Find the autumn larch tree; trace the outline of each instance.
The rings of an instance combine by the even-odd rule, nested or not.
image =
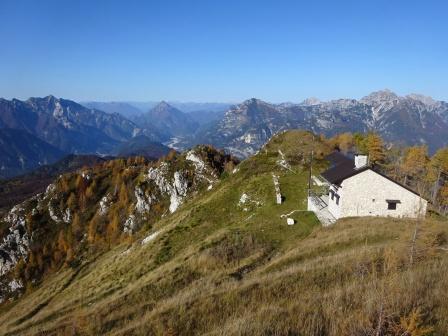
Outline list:
[[[355,142],[354,144],[354,139],[352,134],[348,132],[344,133],[343,133],[338,136],[338,143],[339,149],[343,152],[347,153],[353,149]]]
[[[383,162],[385,158],[385,154],[384,145],[383,141],[381,137],[375,133],[374,134],[373,132],[368,134],[366,143],[367,151],[367,152],[369,156],[369,162],[373,164]]]
[[[359,133],[354,133],[353,136],[353,141],[356,148],[356,151],[360,154],[368,154],[367,143],[367,137],[365,134]]]
[[[409,177],[414,178],[422,178],[425,174],[428,161],[428,151],[427,146],[413,146],[408,148],[405,154],[404,159],[401,165],[401,169],[405,177],[405,185],[407,182]]]
[[[440,149],[432,156],[428,165],[428,170],[427,179],[432,185],[432,199],[434,203],[439,203],[442,207],[446,209],[448,205],[448,146]]]

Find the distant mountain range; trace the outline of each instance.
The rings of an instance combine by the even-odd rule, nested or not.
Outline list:
[[[146,113],[135,117],[134,120],[137,124],[144,128],[153,127],[159,131],[162,137],[166,140],[171,138],[174,136],[188,136],[193,134],[199,126],[199,124],[189,117],[189,115],[162,101]]]
[[[27,172],[39,166],[52,163],[67,154],[61,150],[25,131],[16,129],[0,129],[0,179]]]
[[[142,113],[142,110],[126,102],[82,102],[81,104],[89,108],[94,109],[100,110],[109,113],[117,113],[129,119]]]
[[[373,131],[377,132],[388,142],[399,144],[427,144],[431,151],[448,144],[448,106],[446,102],[438,101],[419,95],[410,95],[401,97],[388,90],[373,93],[359,100],[351,99],[343,99],[321,102],[315,98],[306,100],[299,104],[272,104],[256,99],[251,99],[229,109],[221,120],[198,135],[196,141],[207,143],[224,148],[240,157],[246,157],[253,154],[274,134],[286,129],[303,128],[329,136],[346,131],[353,132],[362,132]]]
[[[195,121],[199,124],[202,125],[218,119],[223,116],[224,112],[232,105],[228,103],[219,103],[207,102],[203,103],[197,102],[175,102],[168,101],[167,104],[187,114]],[[134,118],[152,109],[161,102],[107,102],[89,101],[87,102],[81,102],[81,104],[87,107],[104,111],[110,113],[118,113],[129,119]]]
[[[146,137],[152,141],[161,141],[157,131],[147,125],[144,129],[117,113],[110,113],[86,107],[70,100],[60,99],[53,96],[49,96],[42,98],[31,98],[25,101],[0,99],[0,138],[3,143],[0,154],[0,177],[8,177],[27,172],[39,166],[52,163],[68,153],[109,155],[113,153],[121,146],[136,136],[141,135]]]
[[[40,165],[54,162],[65,153],[75,153],[111,155],[142,155],[156,159],[169,150],[162,143],[180,151],[198,144],[211,144],[243,158],[253,154],[276,133],[288,129],[302,128],[330,136],[343,132],[378,132],[388,143],[403,144],[427,144],[431,152],[448,144],[448,103],[420,95],[414,94],[402,97],[388,90],[383,90],[371,94],[359,100],[351,99],[341,99],[324,102],[311,97],[300,103],[290,103],[274,104],[253,98],[234,106],[218,103],[175,103],[161,102],[157,104],[143,103],[139,106],[124,102],[101,103],[97,102],[84,103],[87,107],[72,101],[53,97],[31,98],[25,101],[0,99],[0,127],[4,143],[11,143],[1,152],[0,159],[3,169],[0,176],[6,177],[25,172]],[[14,129],[22,132],[12,133],[3,129]],[[150,106],[149,110],[140,110],[146,106]]]
[[[10,101],[2,99],[0,101],[0,128],[8,128],[19,129],[32,134],[65,152],[76,153],[109,153],[119,143],[127,140],[138,134],[145,134],[155,139],[158,138],[147,129],[143,130],[127,119],[116,113],[112,114],[97,110],[87,108],[72,101],[48,96],[44,98],[31,98],[26,101],[14,99]]]

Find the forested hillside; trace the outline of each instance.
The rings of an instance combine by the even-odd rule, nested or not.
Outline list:
[[[142,157],[106,161],[93,167],[85,167],[75,172],[61,175],[41,193],[12,208],[0,222],[1,235],[4,241],[0,245],[0,301],[15,297],[28,287],[32,288],[47,274],[55,272],[63,266],[75,266],[84,258],[100,253],[129,238],[138,231],[149,229],[160,218],[176,211],[186,198],[194,195],[206,188],[212,188],[224,171],[232,170],[235,162],[231,157],[209,147],[201,146],[182,155],[172,152],[162,161],[156,163],[148,161]]]

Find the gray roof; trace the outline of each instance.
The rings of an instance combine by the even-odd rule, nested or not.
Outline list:
[[[324,158],[330,162],[330,167],[320,175],[330,183],[335,185],[339,185],[346,179],[369,169],[392,182],[417,195],[420,196],[419,194],[407,186],[396,181],[380,172],[372,167],[367,165],[363,167],[359,168],[355,168],[354,161],[341,153],[335,151]]]
[[[330,162],[330,168],[321,174],[323,178],[324,178],[330,183],[339,185],[343,180],[353,175],[366,167],[359,169],[355,169],[354,161],[346,156],[339,152],[335,151],[324,158]]]

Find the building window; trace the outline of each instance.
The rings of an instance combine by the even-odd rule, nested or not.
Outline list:
[[[331,200],[334,200],[334,196],[335,194],[333,190],[330,190]]]
[[[391,202],[389,203],[388,204],[388,210],[396,210],[397,206],[397,203],[393,203]]]
[[[388,205],[388,210],[396,210],[397,208],[397,204],[402,202],[399,201],[401,200],[386,200],[386,201]]]
[[[335,197],[336,195],[336,205],[339,205],[339,202],[340,196],[336,194]]]

